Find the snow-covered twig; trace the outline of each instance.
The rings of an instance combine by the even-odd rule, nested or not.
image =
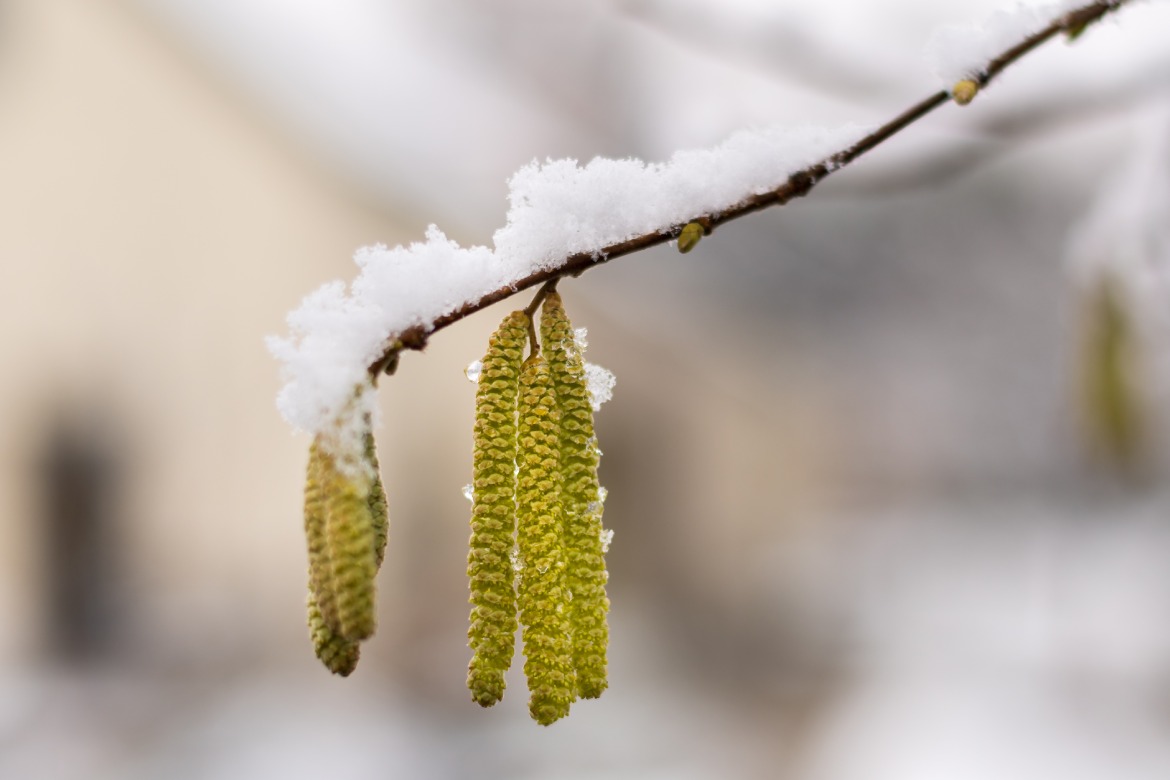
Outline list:
[[[495,290],[435,320],[429,327],[418,325],[388,337],[386,352],[370,365],[371,374],[379,372],[393,355],[404,349],[419,350],[424,348],[430,335],[514,294],[563,276],[577,276],[596,265],[673,240],[686,222],[613,244],[597,251],[571,255],[552,268],[539,270],[506,287]],[[708,232],[717,226],[759,210],[784,204],[793,199],[807,195],[816,184],[835,171],[847,165],[951,100],[950,90],[941,90],[916,104],[845,149],[815,164],[791,174],[787,181],[772,191],[747,197],[732,207],[697,219]],[[975,79],[980,87],[984,87],[1007,67],[1037,47],[1059,34],[1078,31],[1132,0],[1099,0],[1054,18],[1048,25],[992,59]]]
[[[458,247],[433,226],[426,242],[406,248],[362,250],[356,259],[363,269],[349,296],[341,284],[328,285],[312,295],[290,319],[295,338],[270,340],[271,350],[284,361],[290,381],[278,399],[283,414],[296,426],[314,432],[334,417],[365,370],[372,379],[393,366],[402,350],[422,350],[432,334],[514,294],[566,276],[576,276],[609,260],[674,240],[688,223],[698,222],[706,232],[739,217],[807,195],[821,181],[953,99],[965,103],[1015,61],[1058,34],[1079,35],[1087,26],[1133,0],[1061,0],[1045,9],[1052,17],[1046,24],[1034,9],[999,15],[993,27],[965,36],[967,45],[945,52],[939,69],[948,85],[875,129],[768,131],[736,135],[714,150],[678,153],[669,163],[648,166],[638,161],[595,160],[582,169],[573,161],[553,161],[524,168],[512,179],[508,224],[495,234],[495,249]],[[992,46],[1007,46],[997,55]]]

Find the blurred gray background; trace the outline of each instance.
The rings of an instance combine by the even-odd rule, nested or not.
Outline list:
[[[521,674],[500,706],[481,712],[466,690],[466,527],[473,389],[462,375],[512,301],[448,329],[382,384],[381,460],[391,508],[390,549],[380,577],[380,628],[351,679],[330,678],[313,657],[302,621],[306,575],[299,502],[308,437],[290,432],[273,406],[281,377],[262,341],[316,285],[356,273],[349,257],[359,245],[417,240],[432,221],[462,243],[484,243],[504,220],[507,175],[533,158],[606,155],[664,159],[675,149],[708,146],[750,124],[880,122],[937,88],[920,52],[937,24],[980,21],[995,2],[690,0],[326,2],[259,0],[0,0],[0,763],[0,778],[782,778],[829,780],[1164,778],[1170,775],[1170,526],[1164,394],[1153,378],[1144,385],[1140,463],[1120,471],[1092,449],[1078,407],[1084,307],[1065,257],[1071,234],[1170,98],[1167,3],[1136,4],[1069,47],[1057,42],[1020,64],[966,110],[949,106],[827,182],[808,199],[726,225],[685,257],[667,246],[617,261],[561,286],[571,317],[589,330],[590,358],[617,374],[616,395],[598,416],[611,551],[611,689],[547,730],[528,722]]]

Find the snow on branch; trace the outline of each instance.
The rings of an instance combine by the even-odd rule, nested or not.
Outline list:
[[[947,88],[965,79],[980,80],[986,75],[1001,53],[1007,51],[1043,32],[1055,22],[1067,31],[1078,31],[1086,22],[1070,20],[1075,16],[1078,20],[1088,8],[1082,0],[1058,0],[1041,5],[1025,5],[1019,2],[1013,7],[996,11],[979,25],[946,25],[936,30],[927,44],[926,50],[932,69]],[[1124,0],[1107,1],[1095,4],[1115,7],[1120,6]]]
[[[282,362],[287,381],[278,398],[279,411],[295,427],[312,432],[323,430],[352,398],[355,386],[389,366],[402,349],[422,349],[432,333],[518,292],[566,275],[576,275],[604,261],[673,240],[686,223],[698,222],[706,232],[724,222],[807,194],[819,181],[952,99],[950,89],[931,95],[879,128],[776,128],[739,132],[714,149],[677,152],[667,163],[596,158],[582,167],[576,160],[550,160],[525,166],[510,179],[507,223],[493,235],[493,247],[461,247],[432,224],[423,242],[397,247],[374,246],[359,250],[354,258],[361,271],[347,290],[343,282],[331,282],[308,296],[288,318],[291,336],[268,338],[269,351]],[[1059,32],[1073,34],[1131,0],[1100,0],[1090,3],[1062,0],[1039,11],[1000,14],[981,30],[963,32],[963,43],[934,49],[951,53],[934,61],[941,75],[961,78],[981,88],[1002,69]]]

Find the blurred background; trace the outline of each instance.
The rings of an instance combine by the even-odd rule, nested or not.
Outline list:
[[[502,705],[482,712],[465,692],[467,503],[473,387],[462,375],[512,301],[448,329],[382,384],[381,460],[392,514],[389,552],[380,576],[380,627],[352,678],[332,678],[315,660],[304,628],[305,556],[299,504],[308,438],[290,431],[273,406],[280,372],[262,344],[303,296],[327,280],[353,278],[356,247],[418,240],[432,221],[461,243],[485,243],[504,220],[507,176],[534,157],[634,156],[660,161],[679,148],[711,146],[745,125],[883,121],[938,87],[921,52],[937,25],[980,21],[998,4],[981,0],[675,0],[377,2],[373,0],[0,0],[0,778],[782,778],[829,780],[1164,778],[1170,775],[1170,495],[1167,487],[1170,222],[1170,7],[1136,3],[1072,44],[1053,43],[1022,62],[965,110],[948,106],[793,204],[726,225],[687,256],[663,246],[594,271],[562,288],[574,324],[589,328],[590,358],[617,374],[615,397],[597,417],[610,528],[611,690],[546,730],[529,722],[518,672]]]

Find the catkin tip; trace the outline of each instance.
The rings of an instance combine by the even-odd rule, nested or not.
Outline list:
[[[547,727],[569,714],[569,706],[550,705],[541,703],[543,704],[534,704],[530,706],[530,717],[540,725]]]
[[[475,675],[469,675],[468,682],[468,687],[471,693],[471,698],[473,702],[484,708],[492,707],[503,699],[505,685],[502,673],[497,676]]]
[[[307,621],[311,640],[313,643],[315,655],[330,672],[342,677],[347,677],[355,670],[360,656],[360,646],[335,634],[324,622],[314,594],[310,591],[307,601],[308,613]]]

